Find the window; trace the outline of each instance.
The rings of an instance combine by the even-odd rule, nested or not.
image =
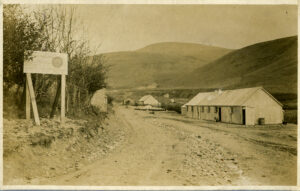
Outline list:
[[[208,108],[208,113],[210,113],[210,106],[206,107]]]
[[[214,107],[215,114],[216,113],[218,112],[218,107]]]
[[[201,112],[204,112],[204,106],[201,107]]]
[[[193,106],[191,106],[191,110],[193,113]]]
[[[230,107],[230,113],[233,113],[234,109],[233,111],[233,107]]]

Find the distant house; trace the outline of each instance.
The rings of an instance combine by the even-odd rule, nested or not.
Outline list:
[[[138,102],[138,105],[150,105],[156,107],[160,107],[161,105],[161,103],[155,99],[152,95],[145,95],[147,96],[143,96]]]
[[[123,100],[123,105],[133,105],[131,106],[135,105],[135,101],[134,100],[130,98],[127,98]]]
[[[167,93],[163,95],[163,97],[168,98],[170,97],[168,93]]]
[[[97,90],[93,95],[91,99],[91,105],[92,105],[98,108],[100,112],[107,112],[107,100],[106,89],[99,89],[101,90]]]
[[[183,115],[187,115],[187,107],[185,103],[182,107],[181,105],[181,114]]]
[[[217,121],[229,123],[249,125],[262,124],[279,124],[283,122],[283,113],[282,104],[278,101],[269,93],[265,89],[261,87],[253,87],[255,88],[250,88],[231,90],[199,93],[193,98],[189,102],[182,106],[182,114],[192,118],[207,120]]]

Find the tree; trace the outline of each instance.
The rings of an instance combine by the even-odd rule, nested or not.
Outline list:
[[[19,90],[19,87],[24,85],[24,80],[23,67],[24,59],[30,59],[32,51],[40,49],[43,43],[42,32],[43,28],[39,27],[37,23],[31,20],[29,16],[23,13],[19,5],[4,5],[3,14],[3,78],[3,83],[4,91],[7,92],[13,85],[17,85]]]
[[[80,27],[76,22],[75,14],[76,10],[73,6],[55,6],[51,5],[37,9],[28,13],[24,13],[24,7],[17,5],[5,5],[4,8],[4,60],[4,91],[9,93],[10,87],[17,86],[17,95],[20,87],[23,87],[23,98],[25,98],[25,80],[23,72],[23,66],[24,60],[31,59],[32,50],[68,53],[68,62],[67,91],[67,111],[78,112],[75,110],[88,106],[91,95],[97,90],[106,86],[105,81],[105,69],[103,66],[103,60],[101,56],[96,57],[92,56],[92,52],[88,40],[84,37],[79,36],[84,33],[79,31]],[[33,80],[37,101],[39,103],[44,103],[44,98],[55,97],[51,114],[53,116],[59,103],[60,91],[57,91],[55,96],[52,90],[56,84],[60,84],[60,79],[52,75],[34,74]],[[10,95],[4,95],[6,98]]]

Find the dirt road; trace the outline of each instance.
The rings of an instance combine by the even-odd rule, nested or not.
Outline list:
[[[154,114],[144,111],[136,111],[131,108],[117,107],[115,113],[119,117],[121,125],[124,130],[126,139],[119,147],[102,159],[80,169],[76,172],[46,180],[41,184],[72,185],[107,185],[111,186],[134,185],[153,186],[158,185],[162,186],[167,185],[171,186],[182,185],[291,185],[296,184],[296,155],[286,150],[281,151],[273,147],[269,147],[252,140],[259,140],[259,137],[253,138],[254,133],[244,132],[240,129],[234,131],[229,128],[223,130],[221,128],[211,128],[200,126],[197,122],[178,115],[160,112]]]

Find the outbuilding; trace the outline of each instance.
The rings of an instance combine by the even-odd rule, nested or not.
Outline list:
[[[138,104],[139,105],[145,106],[146,105],[150,105],[154,107],[160,107],[161,105],[161,103],[155,99],[152,95],[147,95],[143,96],[143,97],[139,99]]]
[[[253,88],[249,88],[230,90],[223,91],[219,90],[212,92],[203,92],[199,93],[192,99],[182,107],[182,110],[187,109],[183,113],[189,117],[203,120],[218,121],[228,123],[248,125],[265,124],[281,124],[283,121],[283,113],[282,104],[277,100],[268,92],[264,88],[260,87],[255,87]]]
[[[132,99],[131,98],[127,98],[123,100],[123,105],[130,105],[134,106],[136,102]]]

